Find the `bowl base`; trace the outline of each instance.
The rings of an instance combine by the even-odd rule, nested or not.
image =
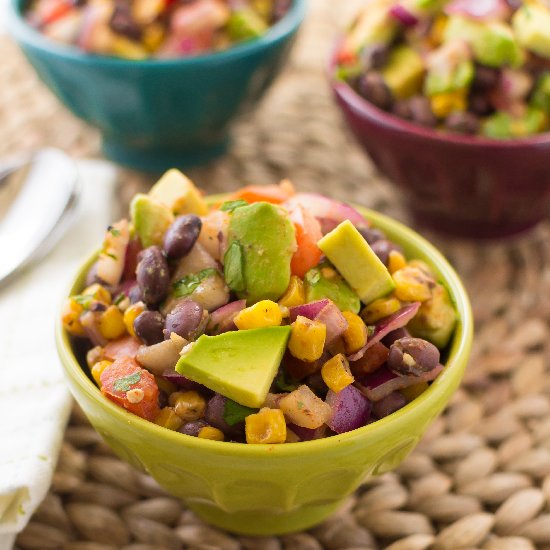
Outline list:
[[[308,505],[295,510],[281,513],[275,513],[267,511],[253,511],[228,513],[215,506],[204,503],[191,502],[186,505],[199,517],[207,523],[237,534],[256,536],[263,536],[280,535],[305,530],[321,522],[335,511],[342,504],[342,500],[326,504],[314,505]]]
[[[160,173],[172,168],[184,169],[205,164],[225,154],[231,140],[227,137],[215,143],[177,151],[168,151],[161,149],[145,149],[133,148],[117,141],[104,138],[102,144],[102,150],[105,156],[117,163],[138,170]]]

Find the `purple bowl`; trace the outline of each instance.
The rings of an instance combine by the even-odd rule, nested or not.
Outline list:
[[[335,79],[336,49],[329,65],[329,77],[333,91],[351,129],[379,170],[399,186],[415,222],[419,225],[457,236],[475,238],[493,238],[510,236],[528,230],[546,217],[550,203],[550,133],[512,140],[500,140],[454,134],[423,127],[395,116],[378,108],[363,98],[346,83]]]

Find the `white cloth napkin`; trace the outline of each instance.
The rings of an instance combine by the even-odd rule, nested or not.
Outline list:
[[[31,268],[0,291],[0,550],[10,550],[17,533],[23,529],[49,489],[70,408],[71,399],[63,377],[54,342],[54,323],[59,311],[63,295],[78,266],[93,249],[97,247],[111,218],[111,207],[116,173],[114,167],[102,161],[80,161],[78,165],[82,183],[82,192],[74,222],[60,242],[41,263]],[[44,203],[47,208],[48,190],[44,188]]]

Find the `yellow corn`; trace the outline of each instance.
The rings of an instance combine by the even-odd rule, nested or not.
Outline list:
[[[165,38],[165,34],[164,30],[161,25],[153,24],[154,25],[149,25],[145,28],[143,36],[143,43],[146,48],[150,51],[155,51],[160,45]]]
[[[126,333],[126,329],[122,313],[117,306],[111,305],[102,313],[99,319],[99,330],[102,336],[108,340],[116,339],[122,336]]]
[[[279,300],[279,305],[286,307],[292,307],[300,305],[305,304],[306,299],[305,292],[305,287],[302,279],[297,276],[293,275],[290,279],[289,285],[283,295]]]
[[[438,15],[435,19],[432,25],[430,33],[428,38],[430,45],[430,50],[438,46],[442,43],[445,29],[447,25],[448,20],[447,16],[443,15]]]
[[[437,94],[430,98],[431,109],[437,118],[444,118],[454,111],[465,111],[467,106],[466,91],[461,89],[456,91]]]
[[[348,323],[348,326],[342,335],[346,352],[348,354],[354,353],[363,347],[367,341],[367,328],[363,320],[356,314],[350,311],[343,311],[343,315]]]
[[[168,396],[177,391],[177,386],[165,378],[161,376],[155,376],[155,380],[157,384],[158,388],[168,395]]]
[[[91,373],[93,378],[97,385],[101,388],[101,383],[100,379],[101,375],[106,368],[112,364],[112,362],[107,360],[101,360],[93,365],[91,369]]]
[[[375,300],[366,306],[361,313],[361,315],[366,324],[374,324],[379,320],[396,312],[401,308],[401,303],[396,297],[390,297],[388,298],[382,298]]]
[[[234,322],[238,329],[242,330],[274,326],[279,326],[282,321],[282,315],[277,303],[270,300],[263,300],[239,312],[234,319]]]
[[[390,250],[388,258],[388,270],[391,274],[407,265],[406,260],[402,253],[396,250]]]
[[[205,426],[198,431],[197,437],[200,438],[213,440],[218,441],[224,441],[224,433],[220,430],[214,427],[210,426]]]
[[[395,272],[392,276],[396,286],[394,292],[395,296],[400,300],[405,301],[418,301],[422,302],[428,300],[432,294],[432,290],[435,285],[434,279],[417,267],[407,266]]]
[[[423,261],[419,259],[413,259],[409,261],[407,265],[411,267],[415,267],[419,269],[428,275],[433,277],[433,273],[431,269],[426,262]]]
[[[154,420],[154,423],[161,426],[174,431],[178,430],[183,424],[183,420],[176,414],[175,410],[171,407],[164,407],[156,417]]]
[[[114,54],[122,58],[139,60],[147,58],[149,55],[147,51],[139,44],[121,36],[115,35],[112,42],[112,49]]]
[[[125,311],[123,317],[124,324],[129,334],[134,337],[136,336],[135,331],[133,326],[134,322],[137,317],[141,313],[145,310],[145,305],[140,301],[128,307]]]
[[[203,417],[206,406],[206,401],[198,392],[191,390],[192,391],[176,392],[172,393],[169,398],[169,404],[174,407],[175,412],[186,422],[193,421]]]
[[[322,355],[326,337],[326,326],[322,323],[299,315],[291,326],[291,333],[288,345],[288,349],[293,356],[303,361],[312,362],[316,360]]]
[[[247,443],[252,444],[265,444],[284,443],[286,440],[286,424],[283,412],[279,409],[262,408],[258,413],[249,415],[245,419],[245,430]]]
[[[62,312],[62,323],[65,330],[75,336],[85,336],[86,334],[84,328],[80,322],[80,315],[84,312],[84,307],[76,301],[74,297],[70,297],[65,301]]]
[[[430,385],[426,382],[421,382],[407,388],[402,389],[401,392],[407,399],[409,402],[411,401],[423,393]]]
[[[82,291],[81,295],[92,297],[93,301],[97,301],[107,305],[111,305],[112,298],[110,292],[100,284],[96,283],[89,286]]]
[[[326,385],[333,391],[337,393],[339,392],[349,385],[354,382],[354,377],[349,368],[349,363],[346,357],[342,354],[337,354],[322,365],[321,374]]]

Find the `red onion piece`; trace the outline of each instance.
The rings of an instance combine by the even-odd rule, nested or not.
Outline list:
[[[373,402],[379,401],[393,392],[399,390],[418,384],[422,382],[426,382],[434,380],[444,368],[443,365],[439,365],[430,371],[424,373],[420,376],[406,375],[408,376],[396,376],[374,387],[374,386],[369,387],[357,382],[355,383],[363,395]]]
[[[367,342],[363,348],[348,357],[348,361],[356,361],[364,355],[367,349],[393,331],[406,326],[411,319],[415,316],[420,306],[420,302],[414,302],[406,306],[405,306],[395,313],[376,322],[373,334],[369,337]]]
[[[217,309],[210,314],[208,325],[206,331],[218,334],[232,330],[236,330],[236,327],[233,321],[235,317],[240,311],[246,307],[246,300],[240,300],[231,302]]]
[[[295,424],[290,423],[286,426],[299,437],[301,441],[308,441],[325,437],[327,429],[327,427],[324,423],[320,428],[313,429],[302,427]]]
[[[348,323],[340,310],[333,302],[329,300],[329,303],[324,306],[315,317],[315,320],[325,324],[326,328],[326,338],[325,345],[329,345],[337,339],[348,327]]]
[[[109,342],[100,334],[99,328],[98,315],[91,311],[89,311],[80,317],[80,321],[85,331],[87,336],[94,346],[104,346]]]
[[[401,24],[406,27],[414,26],[419,22],[418,18],[414,14],[401,4],[395,4],[389,9],[389,14]]]
[[[135,281],[136,277],[136,270],[138,262],[138,256],[142,249],[141,243],[138,237],[130,240],[126,249],[122,279],[122,281],[131,280]]]
[[[182,375],[173,369],[167,369],[162,373],[162,377],[175,385],[179,388],[187,390],[195,390],[203,387],[202,385],[189,379],[183,375]]]
[[[382,418],[389,415],[403,407],[407,402],[407,400],[403,394],[398,391],[394,391],[379,401],[378,401],[373,404],[373,414],[378,418]]]
[[[327,197],[313,193],[298,193],[282,205],[290,211],[298,205],[300,205],[307,209],[310,213],[320,221],[322,230],[324,233],[323,220],[328,220],[333,222],[337,225],[347,219],[357,225],[370,225],[368,221],[356,210],[351,206]]]
[[[310,303],[301,305],[295,306],[290,307],[289,310],[291,322],[294,322],[298,316],[302,316],[312,320],[315,319],[322,309],[329,304],[330,300],[326,299],[322,299]]]
[[[510,13],[509,7],[505,0],[454,0],[446,5],[444,9],[445,13],[449,15],[461,15],[478,20],[501,19],[505,19]]]
[[[347,432],[363,426],[368,422],[372,408],[370,401],[353,385],[349,385],[338,393],[329,390],[325,401],[332,407],[332,415],[327,424],[334,432],[339,433]]]

